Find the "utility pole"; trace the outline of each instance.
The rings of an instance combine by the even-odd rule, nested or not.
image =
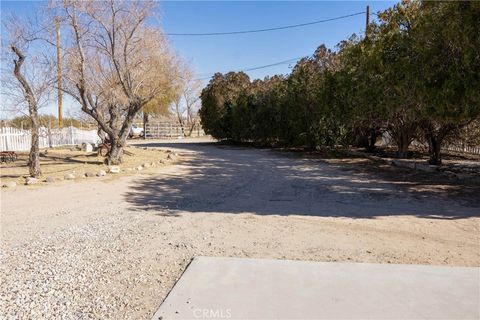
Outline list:
[[[57,15],[56,19],[56,23],[57,45],[57,83],[58,89],[57,93],[58,97],[58,124],[59,128],[63,128],[63,120],[62,99],[62,78],[61,59],[61,55],[60,44],[61,46],[60,37],[60,19]]]
[[[369,21],[370,13],[370,9],[369,5],[367,5],[366,10],[366,22],[365,35],[366,39],[368,37],[369,29]]]

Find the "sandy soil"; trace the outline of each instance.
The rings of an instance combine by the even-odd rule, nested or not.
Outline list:
[[[190,142],[186,143],[149,142],[147,146],[177,149],[182,161],[177,165],[158,169],[153,175],[123,177],[107,183],[100,181],[47,186],[39,189],[2,190],[1,208],[2,244],[0,313],[9,318],[16,318],[149,319],[193,256],[227,256],[328,261],[342,261],[470,266],[480,266],[480,200],[478,187],[462,185],[438,178],[432,180],[427,176],[416,177],[407,171],[383,167],[364,160],[324,160],[271,151]]]
[[[103,162],[104,158],[97,155],[97,152],[88,152],[76,150],[69,148],[52,148],[41,150],[40,157],[42,176],[38,178],[44,183],[45,177],[51,177],[60,182],[68,172],[75,175],[77,180],[81,180],[86,172],[90,172],[95,174],[100,170],[108,171],[108,167]],[[157,150],[144,150],[143,148],[127,147],[126,149],[129,153],[124,155],[122,166],[124,174],[132,172],[136,168],[146,163],[150,165],[154,163],[155,166],[161,165],[157,160],[166,160],[167,153]],[[19,186],[25,184],[25,177],[29,176],[28,165],[27,167],[28,156],[28,152],[19,152],[17,162],[0,163],[0,186],[9,181],[14,181]],[[34,186],[37,187],[41,186],[46,184],[40,183]]]

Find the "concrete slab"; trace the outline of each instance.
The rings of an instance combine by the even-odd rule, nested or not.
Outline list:
[[[313,262],[254,259],[197,257],[193,260],[152,319],[413,319],[480,319],[480,268],[346,263]]]

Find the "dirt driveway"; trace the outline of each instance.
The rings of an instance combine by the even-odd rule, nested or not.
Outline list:
[[[182,159],[178,165],[159,169],[158,173],[152,175],[140,174],[108,182],[80,182],[49,186],[39,189],[1,190],[1,221],[2,231],[0,313],[8,318],[149,319],[192,257],[198,255],[312,260],[474,266],[480,266],[480,189],[446,181],[430,181],[428,177],[417,178],[408,172],[381,168],[358,159],[324,160],[266,150],[240,148],[191,142],[187,143],[149,142],[144,146],[176,149]]]

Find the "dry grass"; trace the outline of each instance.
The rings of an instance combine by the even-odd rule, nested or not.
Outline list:
[[[51,149],[46,149],[41,151],[41,168],[42,172],[41,181],[44,181],[46,177],[52,177],[56,180],[63,180],[66,174],[72,173],[76,176],[76,180],[82,179],[85,173],[90,172],[95,174],[100,170],[104,170],[108,172],[108,167],[103,162],[104,158],[97,156],[97,152],[89,152],[74,150],[67,148],[55,148]],[[168,152],[167,151],[129,147],[125,149],[134,155],[124,154],[123,162],[120,166],[123,174],[135,172],[135,168],[141,166],[146,163],[156,166],[166,165]],[[28,168],[27,164],[28,156],[27,152],[18,153],[18,158],[16,162],[4,163],[0,164],[0,179],[2,184],[8,181],[15,181],[18,185],[25,184],[25,179],[28,175]]]

